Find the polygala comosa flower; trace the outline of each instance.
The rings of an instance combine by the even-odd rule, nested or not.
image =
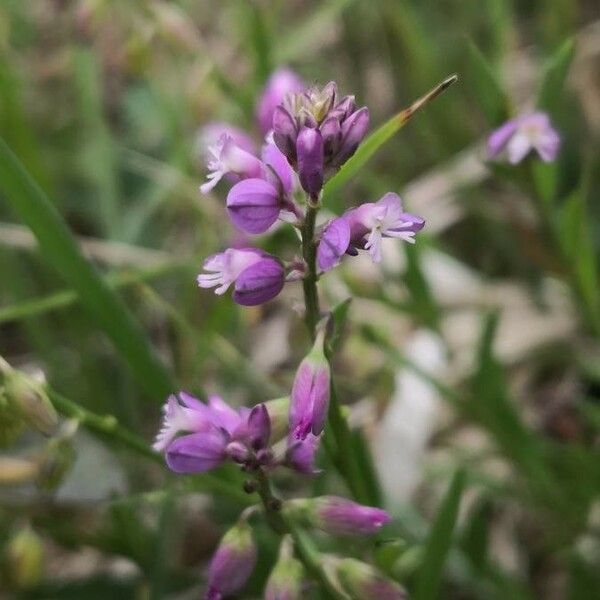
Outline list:
[[[396,193],[387,193],[376,203],[368,202],[347,211],[340,217],[333,219],[324,227],[317,253],[317,263],[320,270],[324,272],[329,270],[337,265],[345,254],[356,255],[359,250],[367,250],[375,264],[382,260],[382,242],[384,238],[398,238],[410,243],[414,243],[416,233],[422,229],[425,223],[423,219],[410,213],[404,212],[401,198]]]
[[[236,303],[246,306],[252,306],[264,303],[272,299],[280,293],[285,282],[285,270],[280,260],[273,256],[261,250],[253,248],[236,249],[230,248],[221,253],[216,254],[206,259],[203,266],[205,272],[198,275],[197,282],[200,287],[205,288],[216,287],[215,293],[222,296],[233,283],[234,287],[233,298]]]
[[[487,144],[489,158],[495,158],[505,151],[510,164],[519,164],[531,151],[535,151],[544,162],[551,162],[555,160],[560,148],[561,140],[557,131],[553,128],[549,117],[546,113],[537,111],[529,114],[525,114],[508,121],[490,135]]]
[[[321,89],[315,88],[298,93],[288,94],[282,103],[274,109],[272,121],[274,142],[298,172],[303,189],[313,198],[317,197],[325,180],[336,172],[354,153],[366,134],[369,124],[369,113],[367,107],[357,108],[353,96],[338,97],[337,86],[333,81]]]

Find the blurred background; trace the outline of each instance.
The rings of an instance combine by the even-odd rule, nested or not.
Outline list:
[[[430,528],[442,539],[445,523],[440,504],[457,467],[467,476],[439,598],[591,599],[599,594],[600,285],[596,276],[600,244],[600,9],[593,0],[425,0],[233,1],[2,0],[0,7],[0,134],[26,171],[21,171],[4,147],[0,159],[0,356],[33,381],[47,381],[57,410],[68,418],[49,439],[15,416],[7,401],[0,402],[0,598],[196,598],[202,588],[203,568],[223,530],[247,499],[223,495],[201,478],[182,483],[129,447],[143,440],[149,445],[158,427],[160,407],[170,389],[220,393],[232,403],[251,403],[285,395],[307,343],[299,313],[302,287],[292,283],[273,303],[247,310],[194,285],[203,258],[240,238],[226,218],[223,188],[201,197],[197,188],[206,175],[197,132],[210,121],[228,121],[260,139],[255,117],[256,103],[271,72],[289,66],[311,84],[336,80],[339,88],[370,108],[372,130],[453,72],[461,79],[392,138],[346,187],[327,198],[326,209],[334,213],[392,190],[429,223],[414,248],[389,240],[381,269],[360,257],[321,279],[325,306],[353,297],[337,361],[340,392],[352,422],[372,448],[386,505],[395,517],[393,544],[379,539],[370,558],[410,589],[422,568]],[[506,117],[537,106],[547,111],[564,141],[557,163],[545,165],[534,159],[517,168],[486,163],[484,140]],[[281,485],[293,493],[344,489],[323,457],[324,473],[313,481],[284,480]],[[64,222],[107,283],[99,292],[70,253]],[[298,247],[293,235],[282,228],[257,243],[290,260]],[[259,597],[270,560],[263,559],[244,597]],[[128,446],[109,434],[116,422],[137,436]],[[274,556],[275,541],[266,529],[260,534],[261,556]],[[115,419],[92,422],[75,405]]]

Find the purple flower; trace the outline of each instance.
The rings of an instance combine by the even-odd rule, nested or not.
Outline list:
[[[534,149],[544,162],[551,162],[555,160],[560,148],[561,140],[559,134],[552,126],[548,114],[541,112],[533,112],[508,121],[490,135],[488,139],[488,154],[490,158],[495,158],[505,150],[510,164],[518,164]]]
[[[415,234],[423,228],[425,223],[422,218],[403,211],[402,201],[398,195],[393,193],[388,193],[375,203],[365,203],[346,212],[343,216],[333,220],[325,228],[322,235],[317,253],[317,258],[320,270],[326,271],[337,265],[344,253],[355,254],[359,248],[368,250],[374,263],[380,262],[382,258],[382,240],[389,237],[398,238],[410,243],[415,243]],[[345,239],[349,235],[349,243],[344,249]]]
[[[162,425],[153,448],[158,451],[165,451],[168,466],[177,473],[191,473],[202,472],[215,468],[229,458],[239,463],[254,462],[261,463],[261,457],[267,460],[267,456],[264,451],[268,449],[271,431],[271,424],[268,410],[263,403],[252,408],[242,407],[238,410],[233,409],[218,396],[210,395],[207,404],[182,391],[176,396],[170,396],[165,406]],[[188,434],[176,438],[181,433]]]
[[[199,156],[205,163],[212,158],[210,148],[218,145],[223,135],[232,139],[236,146],[244,151],[254,155],[256,151],[256,147],[254,142],[250,136],[240,129],[226,122],[215,121],[206,124],[199,130],[196,139],[196,148]]]
[[[339,559],[330,557],[329,561],[334,563],[337,574],[344,589],[352,598],[363,600],[406,600],[407,596],[405,590],[393,580],[387,578],[373,567],[356,559],[351,558]]]
[[[369,114],[367,107],[357,108],[353,96],[347,96],[339,99],[335,83],[331,82],[321,89],[314,88],[297,94],[288,94],[280,105],[273,111],[273,137],[274,141],[293,166],[297,167],[303,187],[310,195],[323,184],[317,185],[320,177],[332,175],[353,155],[368,130]],[[300,163],[301,157],[300,150],[309,157],[308,162],[310,169]],[[306,129],[319,133],[319,137],[307,137]],[[303,175],[303,171],[310,173],[310,179]]]
[[[205,600],[219,600],[237,592],[245,585],[255,566],[257,557],[257,552],[250,527],[246,520],[242,519],[226,533],[212,558],[208,571],[208,588],[205,596]]]
[[[226,448],[230,438],[225,430],[206,423],[204,431],[179,437],[170,443],[166,449],[166,462],[170,469],[176,473],[182,474],[201,473],[216,468],[227,459]]]
[[[300,182],[303,188],[312,198],[317,198],[323,185],[323,164],[324,160],[323,147],[323,140],[319,131],[308,127],[303,127],[297,136],[296,147],[297,163]]]
[[[334,144],[330,151],[332,157],[331,162],[332,167],[340,168],[355,152],[367,133],[369,127],[370,117],[368,109],[364,107],[351,114],[341,125],[341,138],[337,146]]]
[[[298,75],[289,69],[283,68],[274,72],[268,80],[257,107],[257,119],[262,133],[265,134],[272,128],[273,114],[274,110],[283,100],[288,93],[293,93],[302,92],[305,88],[305,84]]]
[[[296,439],[303,440],[311,433],[317,436],[322,432],[326,421],[330,394],[330,371],[329,364],[324,354],[324,344],[325,328],[321,328],[318,334],[313,347],[310,352],[302,361],[297,371],[291,392],[289,422],[291,435]]]
[[[316,474],[320,471],[316,467],[315,461],[320,441],[320,437],[309,433],[304,440],[297,440],[293,434],[288,438],[288,447],[286,452],[285,461],[286,466],[303,474],[312,475]]]
[[[293,192],[295,182],[294,173],[289,163],[286,158],[274,142],[272,135],[269,135],[262,149],[262,160],[268,168],[266,169],[267,175],[267,179],[273,183],[276,187],[280,187],[283,194],[287,196]]]
[[[210,155],[207,165],[210,172],[207,177],[208,181],[199,187],[202,193],[209,193],[225,175],[233,175],[240,179],[262,177],[265,175],[264,168],[264,164],[254,155],[238,146],[233,138],[227,134],[223,134],[215,145],[208,148]]]
[[[283,207],[281,196],[275,186],[265,179],[252,178],[242,180],[232,187],[227,196],[227,209],[232,222],[241,230],[247,233],[257,234],[265,232],[276,222]]]
[[[331,220],[324,228],[317,250],[317,263],[319,270],[325,272],[337,266],[349,247],[350,241],[350,227],[348,222],[344,217],[339,217]]]
[[[390,515],[385,511],[378,508],[361,505],[345,498],[334,496],[323,496],[308,501],[311,524],[331,535],[349,536],[354,535],[368,535],[376,533],[386,524],[390,522]]]
[[[265,589],[264,600],[299,600],[303,597],[302,588],[302,584],[304,576],[304,569],[302,563],[294,558],[291,537],[285,536],[282,541],[277,562],[270,575]]]
[[[281,262],[276,258],[261,250],[252,248],[238,249],[231,248],[222,253],[216,254],[206,259],[203,266],[206,273],[200,274],[197,279],[198,285],[204,288],[216,287],[215,294],[220,295],[224,294],[232,283],[234,283],[233,300],[239,304],[246,306],[254,306],[268,301],[277,296],[282,289],[285,281],[285,271]]]

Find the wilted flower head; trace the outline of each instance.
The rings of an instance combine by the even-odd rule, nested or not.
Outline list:
[[[264,303],[278,295],[282,289],[285,281],[285,271],[281,261],[275,257],[261,250],[253,248],[236,249],[230,248],[224,252],[213,255],[205,260],[203,268],[208,273],[201,273],[197,279],[198,285],[203,288],[216,287],[215,294],[220,295],[225,293],[231,284],[234,284],[233,298],[236,303],[246,306],[251,306]]]
[[[285,536],[281,543],[278,559],[268,579],[264,595],[264,600],[300,600],[302,597],[302,583],[304,576],[304,569],[302,563],[294,558],[291,537]]]
[[[274,72],[270,77],[267,82],[258,104],[256,114],[259,126],[264,136],[272,127],[273,115],[274,110],[284,99],[288,93],[293,93],[302,92],[306,86],[300,77],[290,69],[283,68]]]
[[[336,83],[330,82],[321,89],[313,88],[302,93],[288,94],[281,105],[276,107],[273,113],[273,139],[288,161],[297,169],[303,189],[312,196],[317,196],[322,186],[324,179],[336,172],[354,153],[367,132],[369,121],[369,115],[367,107],[357,108],[353,96],[338,97]]]
[[[305,510],[311,525],[320,529],[331,535],[349,536],[356,535],[368,535],[376,533],[385,525],[391,521],[388,513],[382,509],[362,505],[342,497],[332,496],[324,496],[306,500]]]
[[[243,517],[238,523],[225,534],[211,561],[208,572],[208,588],[205,596],[205,600],[219,600],[237,592],[244,586],[251,574],[256,563],[257,553],[250,526]]]
[[[319,331],[313,347],[308,355],[302,361],[297,371],[293,384],[290,401],[290,433],[295,439],[304,440],[311,433],[316,436],[322,432],[326,421],[330,395],[330,368],[324,352],[325,327]]]
[[[153,448],[158,451],[165,451],[167,463],[172,470],[178,473],[193,473],[202,472],[215,468],[228,459],[241,463],[251,463],[260,462],[260,457],[267,457],[261,451],[268,449],[270,434],[270,420],[267,409],[263,403],[252,408],[242,407],[236,410],[229,406],[217,395],[210,396],[207,405],[183,391],[176,396],[171,396],[165,406],[162,426]],[[177,438],[181,432],[187,434]]]
[[[386,577],[373,567],[361,561],[351,558],[340,559],[333,557],[328,557],[335,569],[344,590],[352,600],[405,600],[407,596],[405,590],[396,582]]]
[[[517,117],[508,121],[490,135],[488,139],[488,154],[490,158],[495,158],[505,150],[510,164],[519,163],[534,149],[544,162],[551,162],[555,160],[560,148],[561,140],[559,134],[552,126],[548,115],[543,112],[535,112]]]
[[[425,223],[423,219],[404,211],[401,198],[396,193],[387,193],[378,201],[374,203],[365,203],[355,208],[349,210],[341,217],[332,220],[325,227],[322,234],[317,253],[317,262],[320,270],[327,271],[337,265],[345,253],[350,254],[356,254],[359,249],[367,250],[375,263],[380,262],[382,258],[382,238],[399,238],[410,243],[414,243],[416,233],[422,229]]]

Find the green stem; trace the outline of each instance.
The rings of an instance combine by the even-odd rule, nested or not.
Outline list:
[[[371,491],[367,481],[377,481],[373,472],[363,473],[361,467],[368,463],[355,461],[354,443],[346,420],[342,413],[332,376],[330,396],[330,404],[328,418],[334,440],[325,440],[325,449],[333,463],[340,472],[355,499],[361,502],[377,504],[380,500],[379,496],[375,491]],[[317,278],[315,228],[316,218],[319,208],[315,199],[309,199],[304,223],[302,229],[302,252],[306,267],[306,273],[303,282],[303,286],[305,306],[305,322],[312,340],[315,341],[317,325],[320,319],[319,299],[317,285]]]
[[[303,280],[303,286],[305,305],[305,322],[312,340],[315,339],[317,324],[320,318],[320,313],[319,300],[317,288],[316,252],[317,248],[314,234],[315,230],[316,217],[318,212],[318,206],[309,203],[306,214],[304,224],[302,228],[302,253],[306,265],[307,271]]]
[[[345,600],[348,598],[336,588],[324,569],[321,554],[308,535],[299,528],[292,518],[281,510],[282,502],[274,493],[268,476],[262,468],[258,468],[254,473],[257,486],[257,492],[261,499],[266,517],[268,523],[275,532],[280,535],[290,534],[294,541],[294,545],[298,558],[313,577],[321,583],[326,598]]]

